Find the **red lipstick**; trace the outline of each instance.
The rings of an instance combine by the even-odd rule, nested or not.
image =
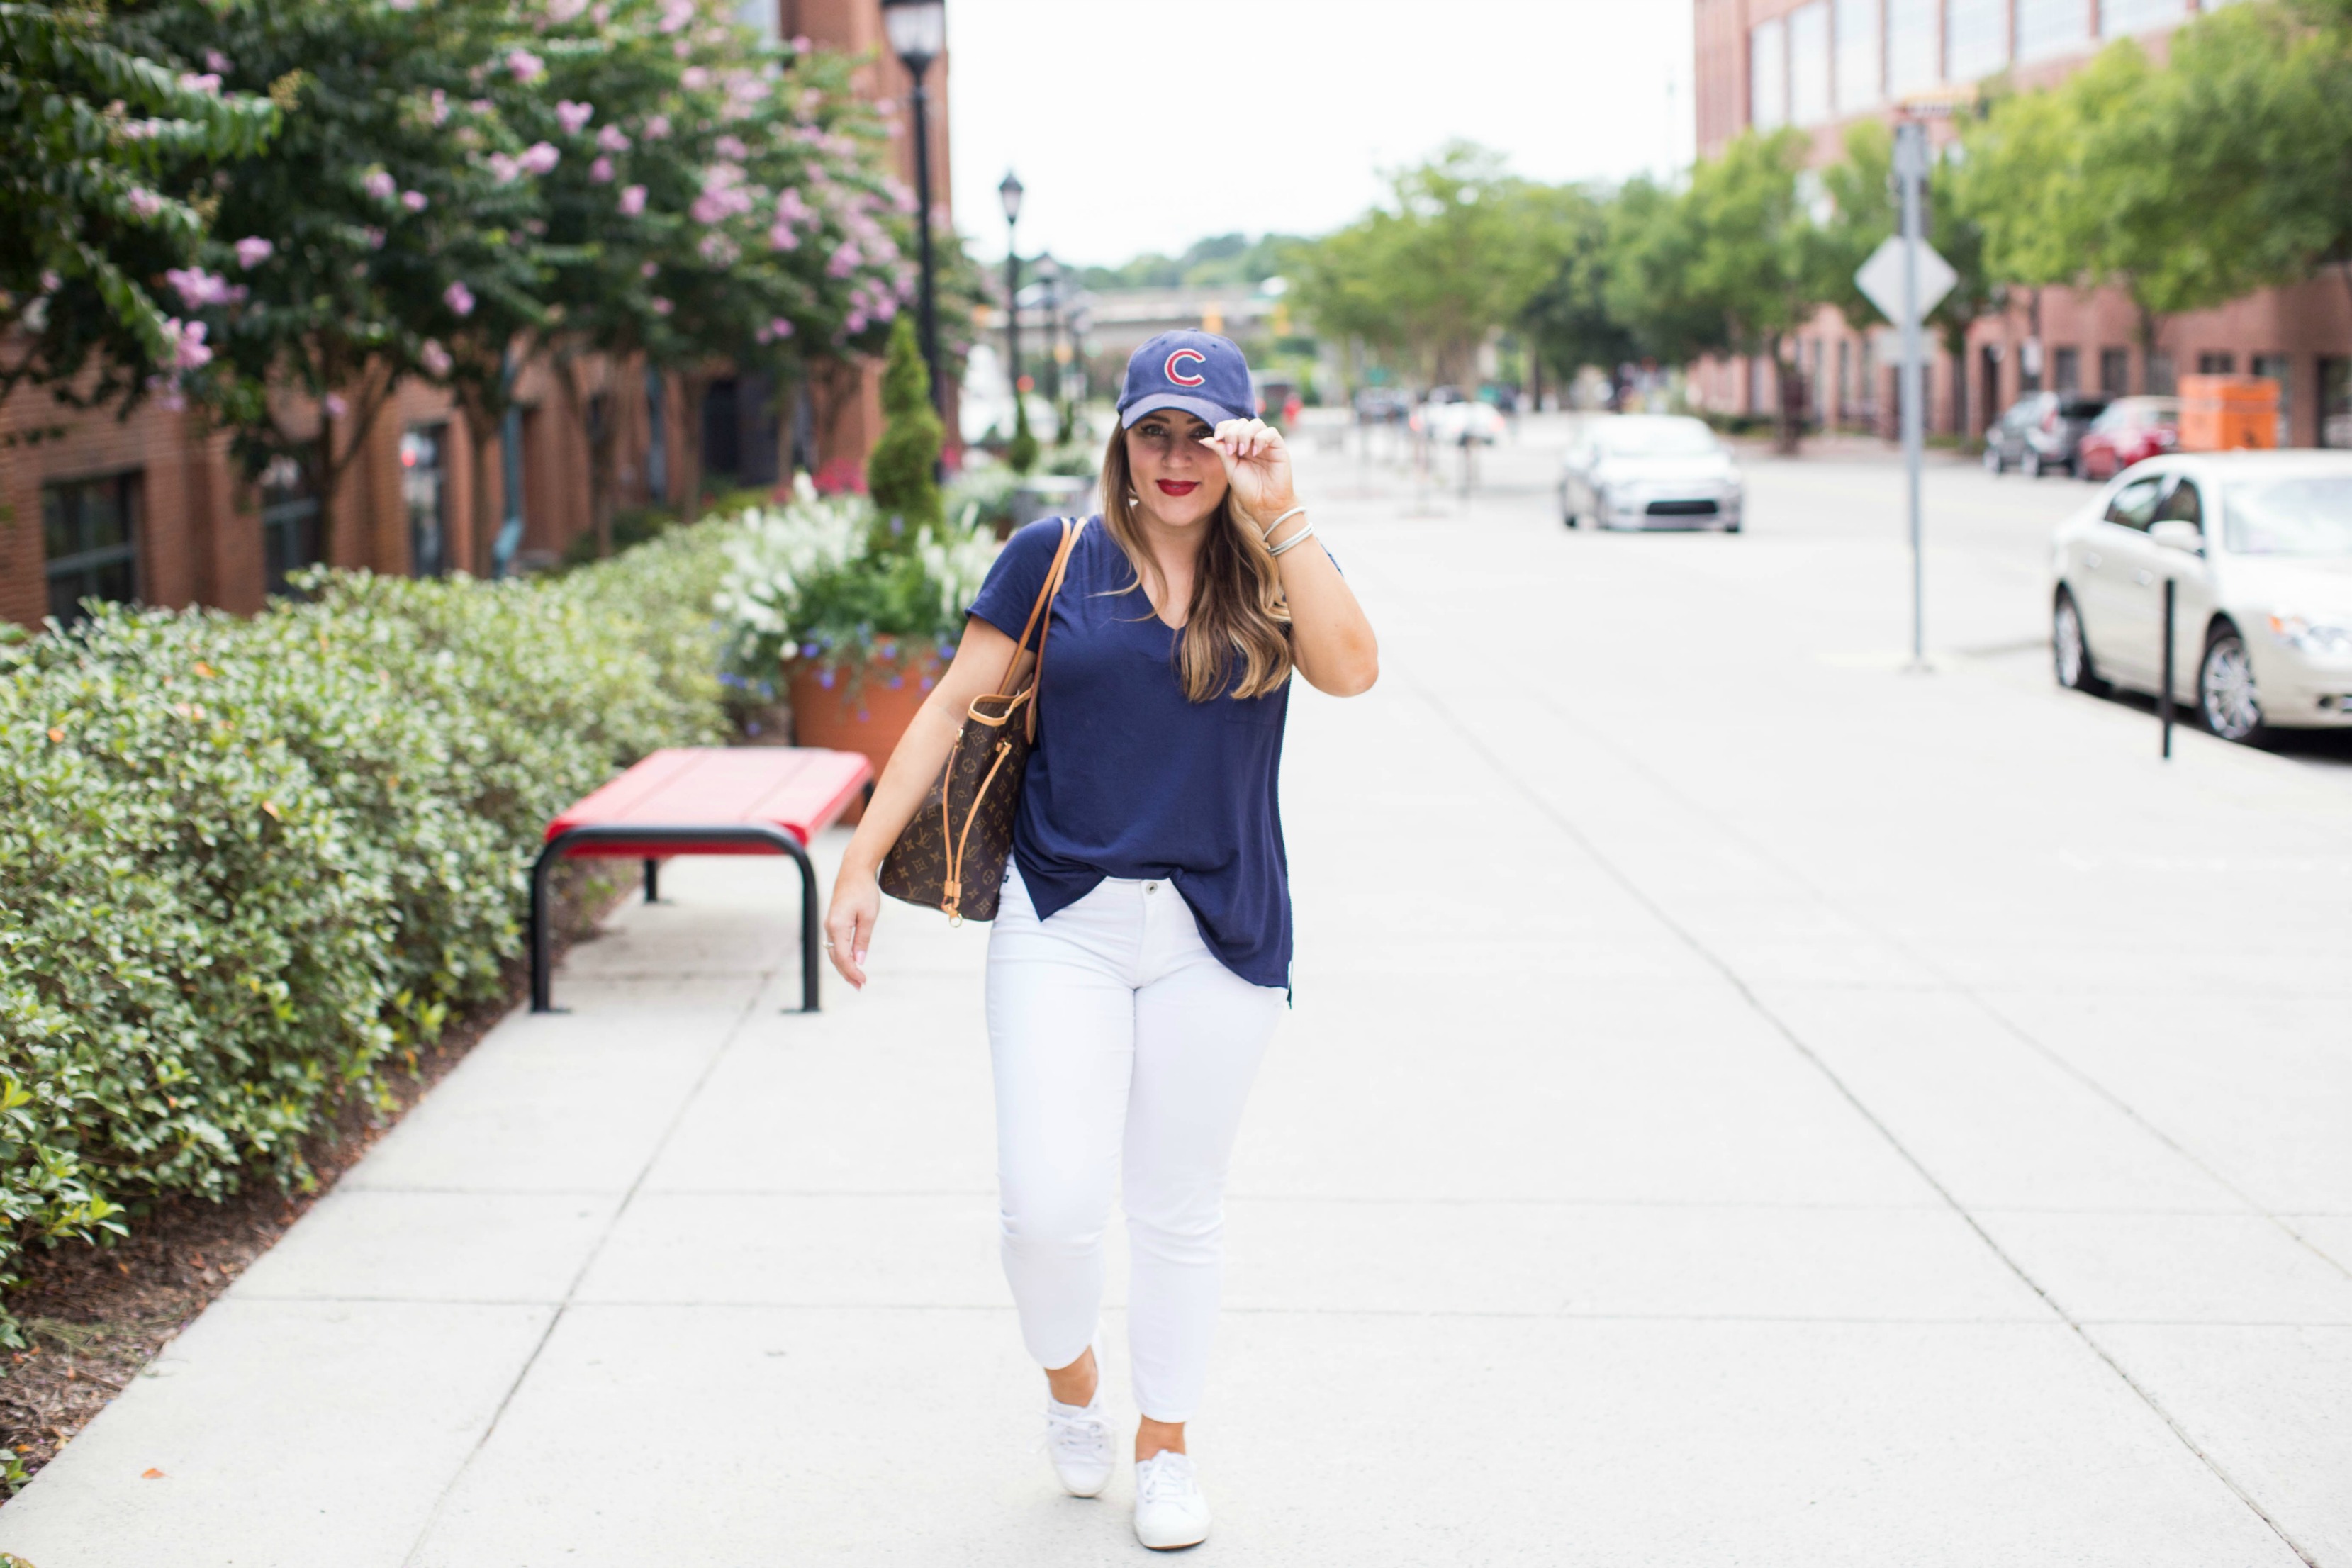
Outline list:
[[[1188,495],[1199,487],[1199,481],[1178,481],[1167,479],[1156,480],[1157,488],[1164,494],[1173,497],[1182,497]]]

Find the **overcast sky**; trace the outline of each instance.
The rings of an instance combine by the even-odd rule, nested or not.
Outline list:
[[[1116,264],[1147,249],[1174,254],[1198,237],[1234,231],[1318,232],[1349,221],[1381,195],[1380,171],[1417,161],[1455,136],[1505,152],[1515,172],[1539,179],[1615,178],[1687,163],[1692,155],[1692,10],[1689,0],[1253,0],[1237,5],[1159,5],[1127,0],[949,0],[955,212],[980,255],[1003,257],[1004,227],[995,187],[1010,166],[1028,189],[1019,232],[1024,254],[1048,249],[1067,262]]]

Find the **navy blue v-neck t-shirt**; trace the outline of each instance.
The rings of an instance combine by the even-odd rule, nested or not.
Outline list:
[[[1026,769],[1016,816],[1013,852],[1041,921],[1083,898],[1105,878],[1168,880],[1187,900],[1210,949],[1234,973],[1256,985],[1288,987],[1293,933],[1276,786],[1290,682],[1260,698],[1189,701],[1174,658],[1180,633],[1157,617],[1126,556],[1097,516],[1081,532],[1053,608],[1039,692],[1037,742]],[[1000,554],[969,611],[1015,639],[1021,637],[1059,545],[1063,523],[1055,518],[1018,530]]]

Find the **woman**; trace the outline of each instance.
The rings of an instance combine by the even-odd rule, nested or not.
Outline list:
[[[1121,1177],[1133,1258],[1129,1318],[1136,1404],[1137,1533],[1147,1547],[1187,1547],[1206,1538],[1208,1512],[1185,1447],[1184,1425],[1201,1398],[1221,1276],[1223,1184],[1244,1100],[1287,994],[1292,932],[1276,784],[1291,673],[1342,697],[1369,689],[1378,671],[1375,636],[1296,498],[1282,436],[1255,419],[1247,363],[1233,342],[1202,331],[1175,331],[1149,342],[1130,359],[1103,471],[1104,512],[1082,526],[1048,624],[1020,655],[1024,671],[1040,640],[1049,651],[1038,692],[1037,727],[988,957],[986,1008],[997,1106],[1003,1258],[1028,1349],[1046,1372],[1048,1451],[1068,1492],[1097,1496],[1115,1468],[1097,1356],[1105,1223]],[[859,988],[879,906],[877,869],[947,759],[971,701],[995,689],[1034,608],[1063,533],[1057,520],[1016,532],[980,591],[951,666],[892,755],[844,859],[826,922],[832,961]]]

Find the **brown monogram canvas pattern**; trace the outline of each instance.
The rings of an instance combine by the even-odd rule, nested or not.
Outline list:
[[[1000,690],[973,701],[954,747],[919,809],[886,856],[878,879],[882,891],[903,901],[943,910],[954,920],[992,921],[1011,849],[1020,786],[1034,741],[1034,707],[1046,637],[1039,631],[1038,662],[1018,691]],[[1010,686],[1030,628],[1050,625],[1051,606],[1066,572],[1069,554],[1084,524],[1065,520],[1062,542],[1000,688]]]

